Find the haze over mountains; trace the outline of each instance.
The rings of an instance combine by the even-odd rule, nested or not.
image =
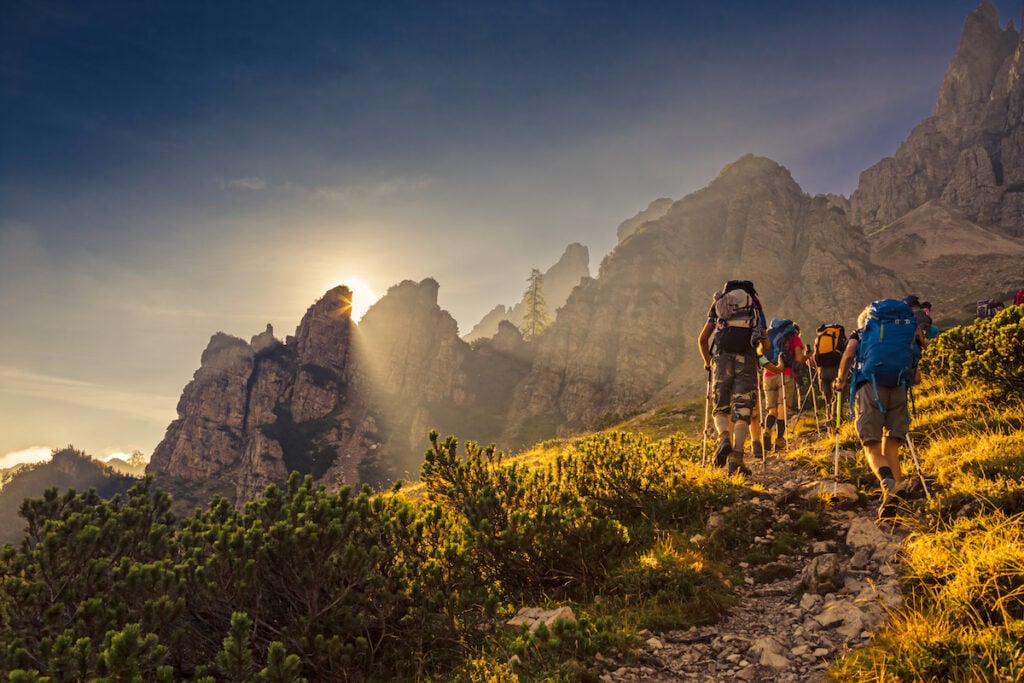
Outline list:
[[[805,194],[785,168],[768,158],[746,155],[729,164],[703,189],[678,200],[660,198],[618,227],[618,244],[591,278],[587,248],[571,244],[560,262],[544,273],[546,297],[556,321],[539,340],[526,342],[515,326],[522,318],[521,304],[500,304],[462,339],[454,319],[437,305],[438,282],[430,279],[397,283],[355,325],[346,306],[347,289],[334,287],[310,307],[293,335],[280,338],[269,328],[247,340],[214,333],[193,379],[183,391],[174,420],[146,470],[185,503],[201,503],[217,492],[241,504],[298,469],[330,488],[365,482],[377,485],[417,475],[429,429],[514,450],[538,440],[589,429],[661,403],[701,394],[704,376],[694,342],[714,290],[733,277],[755,281],[769,316],[793,317],[807,330],[829,320],[851,323],[868,300],[914,292],[933,301],[939,322],[967,320],[977,299],[1015,292],[1024,282],[1024,46],[1014,26],[1000,27],[996,11],[987,1],[967,18],[959,48],[943,81],[934,115],[919,124],[894,155],[865,170],[851,198]]]

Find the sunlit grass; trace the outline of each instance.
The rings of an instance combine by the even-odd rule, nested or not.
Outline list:
[[[917,507],[914,517],[903,520],[915,530],[904,545],[902,573],[906,603],[891,614],[889,625],[863,650],[849,653],[834,664],[831,675],[835,681],[1024,681],[1024,416],[1022,400],[972,382],[955,388],[928,381],[916,390],[911,434],[925,474],[932,483],[932,500]],[[904,471],[913,466],[904,455]]]

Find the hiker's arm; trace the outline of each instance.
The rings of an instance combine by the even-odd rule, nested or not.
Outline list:
[[[926,330],[919,326],[916,331],[916,335],[917,341],[922,350],[926,348],[930,341],[927,337],[927,333]]]
[[[794,363],[802,363],[807,361],[808,357],[806,353],[806,347],[801,338],[799,345],[794,344],[794,348],[793,357]]]
[[[848,343],[841,359],[836,379],[834,382],[834,388],[841,390],[846,386],[849,380],[849,376],[856,357],[856,351],[860,341],[851,338]]]
[[[698,340],[698,346],[705,368],[709,368],[711,363],[710,344],[710,339],[714,331],[715,327],[710,321],[706,322],[699,335]]]

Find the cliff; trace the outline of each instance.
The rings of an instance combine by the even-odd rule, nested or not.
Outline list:
[[[1024,49],[1024,40],[1011,23],[1000,29],[997,10],[986,0],[966,20],[957,51],[943,79],[934,114],[917,125],[895,154],[861,173],[858,189],[850,197],[852,221],[870,231],[888,224],[930,201],[939,200],[961,213],[967,220],[1014,237],[1024,237]]]

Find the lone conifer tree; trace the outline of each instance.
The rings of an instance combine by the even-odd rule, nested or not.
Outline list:
[[[533,268],[528,279],[529,284],[524,297],[525,310],[523,318],[523,331],[525,339],[533,339],[540,335],[550,324],[550,320],[547,310],[542,287],[543,276],[539,269]]]

